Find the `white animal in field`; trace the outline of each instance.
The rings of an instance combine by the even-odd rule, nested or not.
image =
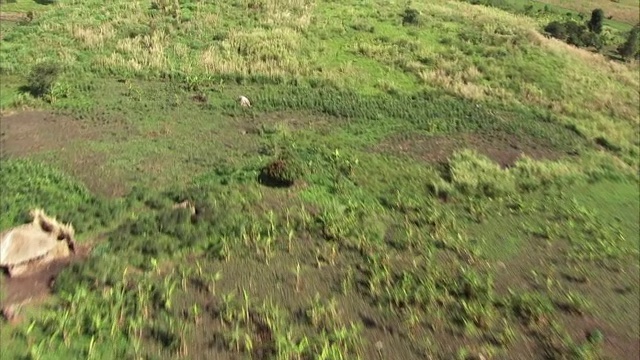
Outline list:
[[[251,107],[251,104],[248,98],[244,96],[239,96],[240,105],[244,107]]]

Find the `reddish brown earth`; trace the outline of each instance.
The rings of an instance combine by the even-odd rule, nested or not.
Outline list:
[[[66,116],[43,111],[24,111],[12,114],[5,114],[0,117],[0,157],[26,157],[41,156],[54,152],[57,163],[62,169],[80,180],[93,192],[108,196],[120,196],[126,192],[124,185],[117,177],[107,173],[103,166],[107,159],[104,154],[90,151],[85,147],[79,146],[91,141],[99,140],[117,130],[113,126],[123,126],[122,122],[111,125],[79,120]]]
[[[79,153],[73,151],[73,143],[77,141],[94,140],[99,138],[104,129],[64,116],[42,111],[26,111],[13,114],[3,114],[0,118],[0,156],[5,157],[27,157],[53,151],[57,154],[71,155],[71,161],[65,166],[65,170],[70,169],[72,175],[76,175],[77,169],[87,176],[83,178],[90,179],[88,175],[92,174],[96,180],[88,185],[90,189],[100,189],[99,182],[109,178],[100,176],[95,167],[100,165],[99,154]],[[89,247],[86,245],[78,247],[77,253],[68,258],[58,259],[31,270],[24,274],[11,278],[3,274],[1,308],[6,309],[9,305],[35,301],[44,297],[50,293],[52,282],[60,271],[71,263],[85,258],[89,251]],[[108,183],[102,188],[110,192],[115,189],[114,185]]]
[[[5,115],[0,118],[0,146],[3,156],[23,156],[46,151],[63,149],[76,139],[87,139],[96,138],[99,134],[98,130],[68,117],[56,115],[41,111],[26,111],[9,115]]]
[[[378,151],[407,155],[414,158],[431,163],[445,163],[455,151],[467,148],[475,150],[491,159],[504,167],[512,166],[523,153],[534,159],[558,159],[564,154],[538,139],[528,139],[500,132],[491,134],[464,134],[431,136],[413,135],[395,135],[385,140],[376,147]]]
[[[76,248],[76,253],[66,258],[57,259],[29,270],[21,275],[10,277],[3,273],[2,292],[3,295],[0,306],[3,310],[12,305],[21,304],[26,304],[32,301],[37,301],[45,297],[51,293],[51,287],[57,275],[66,267],[74,262],[80,261],[86,258],[90,251],[89,245],[81,245]]]

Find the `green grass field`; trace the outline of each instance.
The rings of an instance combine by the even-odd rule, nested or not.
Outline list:
[[[50,295],[30,298],[19,310],[19,321],[2,323],[0,353],[7,359],[637,359],[640,354],[639,179],[640,127],[638,62],[625,63],[542,36],[540,28],[566,11],[528,16],[520,13],[521,1],[504,2],[506,10],[446,0],[410,4],[420,13],[417,24],[402,24],[406,4],[388,1],[243,0],[210,2],[188,1],[57,1],[50,3],[21,0],[0,5],[0,93],[2,158],[1,230],[26,222],[28,210],[38,207],[75,227],[79,244],[91,250],[87,257],[65,268],[54,280]],[[35,97],[26,90],[33,67],[54,60],[62,70],[46,97]],[[618,23],[605,23],[612,44],[623,40],[639,4],[623,1],[606,5]],[[2,278],[2,301],[18,297],[19,280]],[[186,200],[194,205],[195,213],[173,206]],[[252,100],[250,109],[237,104],[240,94]],[[284,169],[281,184],[265,176]],[[31,20],[15,20],[30,11]],[[584,13],[578,5],[565,8]]]

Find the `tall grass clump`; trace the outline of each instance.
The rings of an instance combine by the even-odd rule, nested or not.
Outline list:
[[[516,189],[514,176],[507,172],[503,171],[498,164],[472,150],[467,149],[454,153],[448,164],[448,169],[447,176],[452,184],[463,194],[468,195],[493,197],[497,197],[513,193]]]
[[[513,168],[508,170],[520,190],[531,191],[555,185],[562,186],[571,184],[580,179],[584,179],[584,174],[578,165],[562,161],[558,161],[554,162],[550,161],[537,161],[527,156],[522,156],[515,164]]]

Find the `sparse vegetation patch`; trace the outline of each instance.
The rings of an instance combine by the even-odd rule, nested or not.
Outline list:
[[[637,26],[625,9],[638,10],[638,3],[591,0],[580,2],[493,0],[395,3],[315,0],[215,2],[182,1],[38,2],[19,0],[2,4],[0,45],[0,193],[2,246],[20,244],[4,232],[31,221],[28,211],[37,207],[62,224],[74,224],[56,236],[73,244],[77,254],[32,272],[0,277],[2,325],[0,348],[3,358],[288,359],[626,359],[640,356],[640,289],[638,285],[639,182]],[[42,232],[54,232],[45,220]]]

